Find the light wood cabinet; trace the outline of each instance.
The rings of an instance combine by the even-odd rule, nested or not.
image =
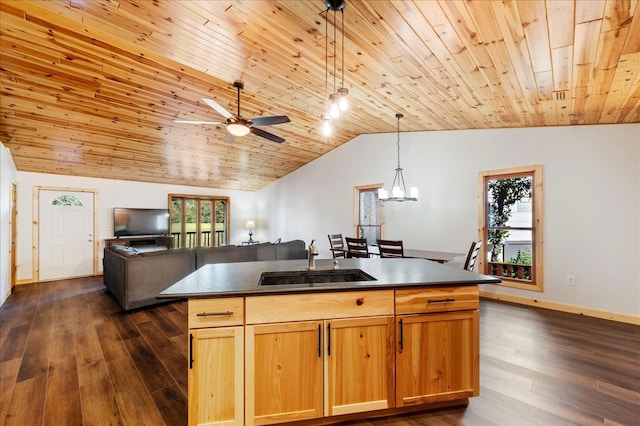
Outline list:
[[[262,425],[290,421],[319,418],[323,416],[323,356],[322,321],[307,321],[301,322],[260,325],[251,325],[246,327],[246,412],[247,424]]]
[[[357,317],[388,315],[394,315],[394,290],[373,290],[371,291],[352,291],[325,293],[314,293],[279,295],[271,295],[247,297],[245,302],[246,308],[246,324],[258,324],[282,322]]]
[[[423,288],[396,290],[395,299],[395,315],[446,312],[479,309],[479,291],[478,286],[462,286],[460,287],[447,287]]]
[[[243,425],[243,400],[244,396],[243,375],[243,326],[193,330],[190,334],[191,356],[189,374],[188,396],[189,404],[189,425]]]
[[[396,406],[399,407],[467,398],[479,394],[479,319],[477,287],[463,287],[456,290],[452,288],[444,289],[396,291],[396,311],[406,313],[396,316]],[[434,313],[411,313],[411,311]]]
[[[393,404],[393,291],[354,292],[250,297],[246,299],[246,321],[259,323],[246,326],[246,338],[245,345],[247,366],[246,383],[247,388],[246,407],[247,424],[261,425],[388,408]],[[360,314],[353,318],[342,318]]]
[[[394,334],[393,325],[393,316],[340,319],[326,321],[325,386],[326,415],[330,416],[384,409],[393,407],[394,384],[393,341]]]
[[[189,370],[188,377],[189,425],[244,425],[244,338],[242,298],[230,298],[228,299],[194,299],[189,302]]]
[[[189,424],[261,425],[319,419],[325,417],[392,409],[389,413],[420,404],[459,402],[479,394],[479,296],[477,286],[287,294],[189,300],[190,351],[189,388]]]

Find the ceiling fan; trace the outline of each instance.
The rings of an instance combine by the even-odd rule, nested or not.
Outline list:
[[[211,99],[203,98],[201,99],[219,113],[226,118],[226,122],[201,121],[175,120],[176,123],[203,124],[222,125],[226,126],[228,132],[224,140],[226,142],[232,142],[237,137],[244,136],[251,132],[256,135],[281,144],[285,139],[253,126],[266,126],[291,122],[287,116],[277,116],[257,117],[249,120],[245,119],[240,116],[240,92],[244,87],[243,81],[236,81],[232,84],[237,90],[237,97],[238,111],[237,116],[234,116],[223,107]]]

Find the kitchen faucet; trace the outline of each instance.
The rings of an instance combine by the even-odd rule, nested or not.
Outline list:
[[[315,240],[312,240],[309,246],[308,251],[308,270],[315,270],[315,258],[318,254],[318,250],[314,243]]]

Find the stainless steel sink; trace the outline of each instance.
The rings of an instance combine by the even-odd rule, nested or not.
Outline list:
[[[263,272],[260,277],[258,285],[275,285],[298,284],[330,283],[341,282],[370,281],[377,279],[359,269],[338,269],[336,270],[321,270],[299,271],[285,271]]]

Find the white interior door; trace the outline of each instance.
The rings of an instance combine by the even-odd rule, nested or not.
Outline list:
[[[94,245],[94,193],[50,190],[39,190],[39,281],[52,280],[93,275]]]

